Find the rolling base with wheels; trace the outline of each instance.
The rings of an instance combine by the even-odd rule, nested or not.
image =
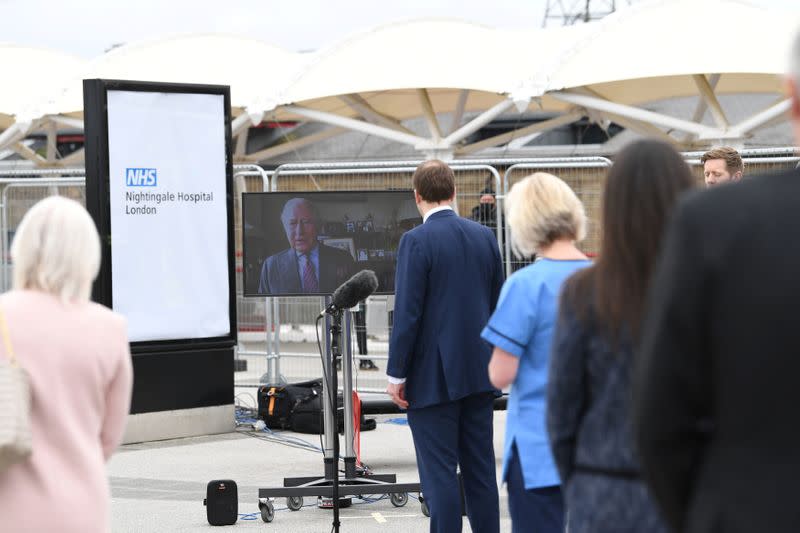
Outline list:
[[[349,506],[353,497],[377,494],[389,494],[391,503],[396,507],[406,506],[408,499],[408,493],[421,493],[420,482],[397,483],[396,474],[373,474],[361,476],[356,471],[356,455],[352,446],[354,430],[352,392],[352,358],[349,339],[350,322],[349,312],[345,312],[344,317],[346,321],[345,342],[341,343],[341,316],[337,316],[328,326],[329,330],[326,340],[327,356],[323,359],[324,375],[331,375],[330,384],[327,379],[323,380],[324,460],[324,476],[284,478],[283,487],[263,488],[258,489],[259,507],[263,521],[271,523],[274,519],[274,498],[286,498],[286,506],[293,511],[299,511],[304,505],[303,497],[318,497],[318,507],[334,509],[334,529],[338,532],[338,508]],[[344,427],[345,433],[344,476],[340,479],[338,468],[339,461],[338,436],[334,433],[337,426],[336,413],[332,408],[334,395],[331,391],[338,390],[335,368],[340,356],[344,351],[344,362],[342,366],[343,379]],[[342,344],[348,348],[341,351]]]
[[[274,506],[272,500],[268,500],[264,501],[259,500],[259,510],[263,521],[270,524],[274,519],[275,513]]]
[[[284,487],[268,488],[261,488],[258,492],[259,503],[262,519],[266,522],[271,522],[274,518],[274,498],[285,497],[287,507],[294,512],[300,510],[304,504],[304,497],[318,497],[318,508],[329,509],[333,508],[333,493],[332,480],[318,477],[302,477],[298,478],[284,478]],[[397,483],[395,474],[375,474],[370,476],[340,479],[338,488],[340,508],[349,507],[352,502],[351,498],[377,494],[389,494],[391,503],[396,507],[403,507],[408,503],[408,493],[418,493],[422,506],[422,511],[424,515],[427,508],[421,495],[420,483]]]

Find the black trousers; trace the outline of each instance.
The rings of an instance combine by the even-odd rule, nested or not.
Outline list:
[[[364,309],[352,313],[357,344],[359,355],[368,355],[366,325],[366,310]]]

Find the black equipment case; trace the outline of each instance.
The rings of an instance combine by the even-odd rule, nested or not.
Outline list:
[[[298,433],[317,434],[323,434],[322,385],[322,378],[304,382],[281,385],[266,384],[259,387],[257,396],[258,408],[258,418],[263,420],[270,429],[289,429]],[[341,392],[337,395],[338,423],[338,431],[342,433],[344,424],[343,411],[343,398]]]
[[[238,518],[238,494],[236,482],[232,480],[211,480],[207,486],[207,494],[204,503],[207,509],[207,519],[210,524],[215,526],[230,525],[235,524]]]
[[[321,378],[299,383],[280,385],[267,384],[259,387],[257,396],[258,408],[258,418],[263,419],[269,429],[290,429],[294,430],[292,421],[294,411],[304,405],[306,411],[312,409],[312,405],[305,404],[315,404],[314,410],[321,410],[322,382]]]

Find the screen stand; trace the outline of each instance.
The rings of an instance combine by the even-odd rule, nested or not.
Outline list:
[[[326,317],[326,324],[323,365],[324,375],[330,377],[330,388],[327,379],[323,379],[324,469],[324,476],[285,478],[283,487],[263,488],[258,489],[259,506],[263,521],[271,522],[274,518],[274,498],[286,496],[287,507],[295,512],[303,507],[303,496],[317,496],[320,507],[333,509],[334,514],[333,523],[335,532],[339,530],[339,508],[351,505],[351,497],[367,494],[388,494],[393,505],[398,508],[406,505],[409,493],[420,493],[420,483],[397,483],[395,474],[357,473],[356,468],[356,459],[353,447],[354,437],[354,420],[352,394],[352,344],[350,339],[351,319],[349,310]],[[336,362],[343,354],[344,360],[342,367],[344,422],[345,435],[344,478],[339,479],[339,469],[338,409],[330,409],[338,403],[334,399],[338,388]],[[324,308],[330,304],[330,297],[326,297]],[[342,320],[346,327],[342,332]],[[426,510],[423,503],[422,512]]]
[[[327,440],[332,435],[328,444],[332,441],[333,447],[331,461],[326,456],[326,474],[329,469],[332,474],[332,487],[333,529],[335,533],[339,533],[340,522],[339,517],[340,504],[339,495],[339,471],[338,467],[339,457],[338,418],[338,389],[336,364],[341,358],[342,311],[338,310],[331,315],[330,320],[326,319],[326,324],[329,323],[330,341],[330,353],[328,373],[329,379],[324,379],[323,384],[330,383],[330,389],[326,390],[323,386],[323,412],[328,411],[332,417],[325,417],[325,436]],[[328,464],[332,464],[332,468],[328,468]]]

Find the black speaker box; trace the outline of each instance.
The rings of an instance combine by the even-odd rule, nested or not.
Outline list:
[[[210,524],[215,526],[230,525],[235,524],[238,518],[238,494],[236,482],[232,480],[211,480],[207,486],[207,494],[204,503],[207,509],[207,519]]]

